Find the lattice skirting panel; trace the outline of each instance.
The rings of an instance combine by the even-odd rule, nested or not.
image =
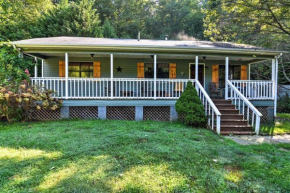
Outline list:
[[[265,123],[269,121],[268,112],[268,107],[256,107],[259,112],[263,115],[261,118],[261,123]],[[253,121],[252,120],[252,112],[249,112],[249,122]],[[245,108],[245,112],[244,116],[246,120],[247,117],[247,108]]]
[[[146,120],[166,121],[169,121],[170,119],[170,107],[162,106],[145,106],[143,109],[143,119]]]
[[[54,110],[55,111],[44,109],[40,110],[36,110],[31,113],[31,119],[37,121],[43,121],[60,120],[61,118],[60,113],[60,109]]]
[[[70,107],[69,112],[69,118],[76,119],[98,119],[98,107]]]
[[[108,106],[106,112],[107,119],[112,120],[135,120],[135,107],[133,106]]]

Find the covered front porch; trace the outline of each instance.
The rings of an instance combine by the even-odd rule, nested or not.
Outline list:
[[[228,99],[232,98],[228,88],[227,80],[232,83],[248,100],[275,100],[275,70],[276,60],[273,58],[272,73],[272,80],[250,80],[250,70],[251,58],[247,57],[195,56],[197,55],[161,54],[138,54],[134,53],[120,54],[103,54],[67,53],[63,54],[55,53],[41,53],[42,59],[41,73],[36,72],[41,68],[35,67],[35,76],[31,78],[32,84],[55,91],[54,97],[62,99],[178,99],[186,87],[186,83],[190,82],[195,85],[197,80],[211,98],[224,98]]]

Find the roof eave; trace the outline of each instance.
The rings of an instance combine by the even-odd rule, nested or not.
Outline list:
[[[199,51],[203,51],[207,53],[215,52],[222,53],[241,53],[241,52],[245,54],[262,54],[274,56],[280,55],[282,53],[287,53],[289,52],[281,51],[274,51],[264,50],[250,49],[228,48],[220,48],[214,47],[216,48],[188,47],[189,48],[175,46],[177,47],[171,46],[170,47],[164,46],[131,46],[109,45],[111,46],[105,45],[89,45],[91,46],[83,45],[55,45],[33,44],[13,44],[13,42],[10,44],[14,45],[19,48],[29,49],[32,48],[37,48],[42,49],[44,48],[48,50],[48,48],[53,49],[74,49],[76,48],[89,50],[88,49],[96,50],[99,49],[129,50],[131,49],[138,50],[143,50],[145,49],[149,51],[161,51],[159,50],[166,51],[185,51],[190,52]]]

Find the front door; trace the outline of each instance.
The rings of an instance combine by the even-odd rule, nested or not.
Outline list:
[[[203,85],[204,87],[204,71],[205,65],[201,64],[199,64],[198,67],[198,79],[202,86]],[[190,79],[195,79],[195,64],[190,64]]]

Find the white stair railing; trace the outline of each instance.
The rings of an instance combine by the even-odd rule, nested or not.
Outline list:
[[[213,131],[215,126],[216,126],[216,131],[219,135],[220,134],[220,130],[221,114],[209,96],[203,87],[198,80],[195,80],[196,88],[197,91],[200,98],[205,109],[205,113],[208,119],[208,124],[211,128]]]
[[[255,126],[255,132],[258,136],[259,132],[260,126],[260,120],[262,116],[262,115],[255,107],[239,90],[228,80],[226,86],[228,86],[230,97],[229,97],[233,102],[233,103],[239,111],[243,116],[244,120],[245,118],[245,116],[249,124],[253,127]],[[251,114],[251,122],[250,119],[250,112]]]

